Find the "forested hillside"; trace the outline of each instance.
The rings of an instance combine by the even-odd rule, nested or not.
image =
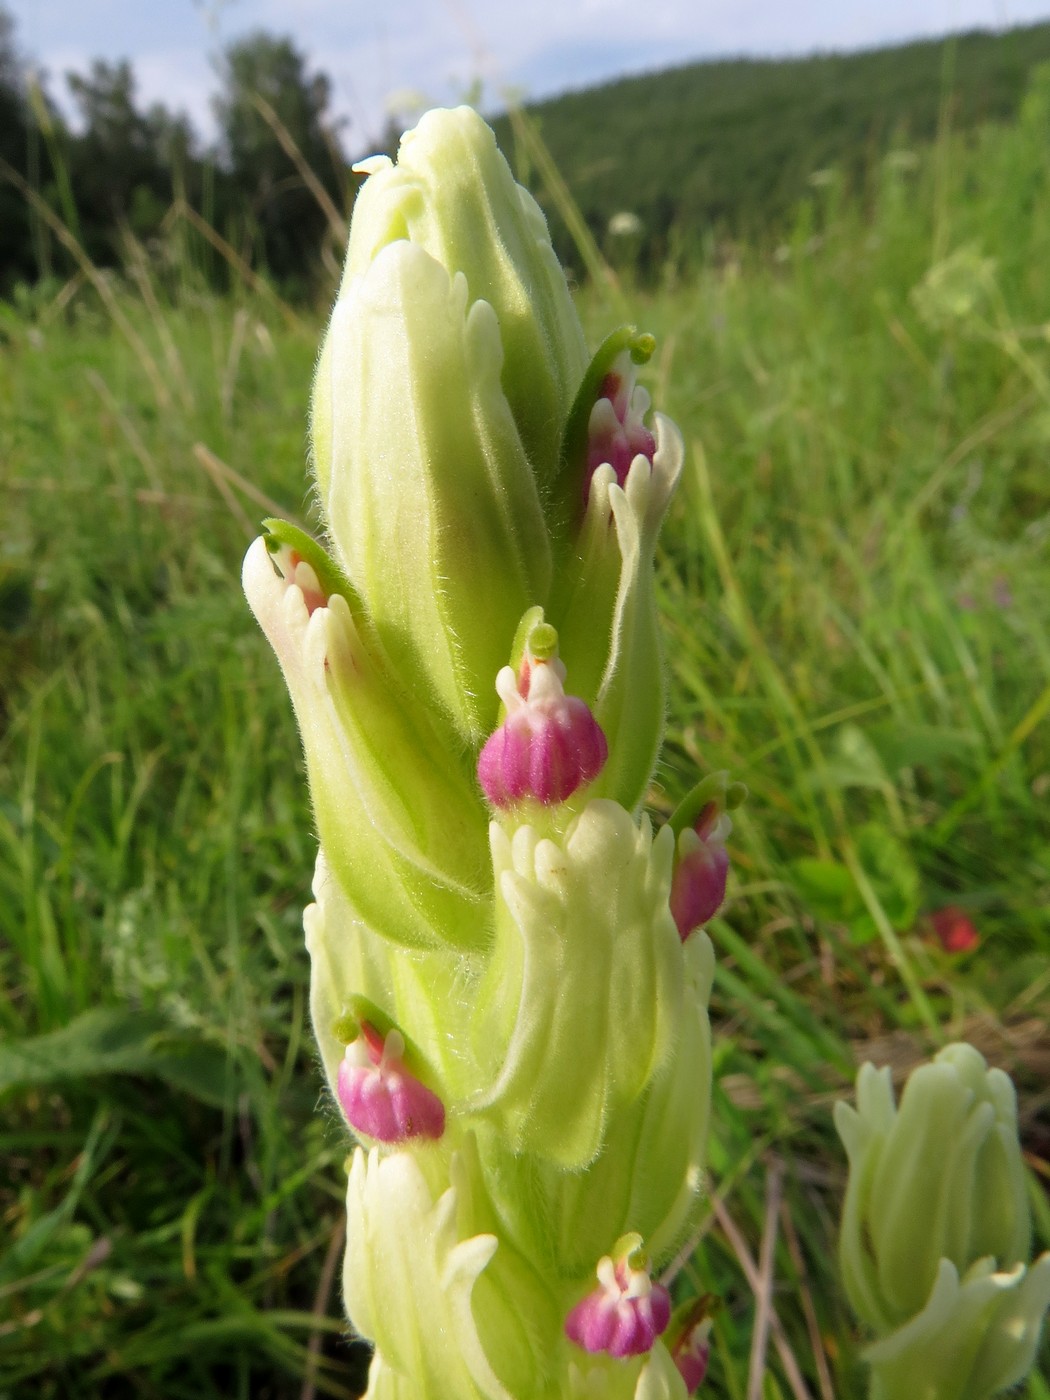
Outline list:
[[[1009,120],[1018,110],[1034,67],[1050,59],[1050,23],[998,33],[978,32],[873,51],[775,61],[735,60],[699,63],[573,93],[528,108],[528,113],[593,234],[615,256],[616,236],[609,240],[609,221],[618,213],[632,213],[640,222],[632,254],[655,266],[670,252],[698,247],[712,231],[735,236],[777,236],[814,173],[833,166],[854,190],[862,186],[873,159],[892,145],[928,142],[944,120],[956,130],[970,130],[989,120]],[[507,118],[495,124],[505,150],[517,152],[519,171],[537,192],[556,228],[560,253],[572,261],[571,240],[520,139],[516,143]]]
[[[922,145],[945,123],[960,132],[1016,114],[1035,66],[1050,59],[1050,24],[859,53],[774,61],[738,60],[697,63],[565,95],[496,122],[502,145],[550,213],[558,251],[571,266],[580,267],[578,244],[565,225],[566,189],[598,246],[613,263],[653,274],[671,258],[694,258],[716,238],[779,239],[811,180],[839,180],[863,194],[868,170],[889,145]],[[209,285],[220,287],[246,266],[265,275],[296,300],[315,294],[324,239],[330,277],[356,182],[349,169],[365,138],[339,126],[328,106],[332,83],[288,37],[258,32],[228,47],[216,63],[218,140],[208,146],[183,114],[140,102],[131,63],[99,61],[63,78],[80,118],[75,128],[64,120],[54,92],[25,77],[33,65],[0,1],[0,294],[11,295],[16,286],[84,272],[74,246],[99,266],[120,266],[127,261],[130,235],[140,243],[180,236],[179,262],[191,257]]]

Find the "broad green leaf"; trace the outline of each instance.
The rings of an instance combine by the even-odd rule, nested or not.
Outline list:
[[[174,1030],[161,1014],[120,1007],[101,1007],[88,1010],[59,1030],[0,1046],[0,1094],[14,1088],[62,1084],[86,1077],[107,1074],[155,1076],[205,1103],[219,1106],[227,1099],[228,1059],[222,1050],[188,1034]]]

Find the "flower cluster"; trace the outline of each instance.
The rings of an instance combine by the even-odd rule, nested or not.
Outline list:
[[[708,1008],[714,953],[703,927],[726,895],[728,814],[743,792],[713,774],[659,831],[639,814],[660,746],[665,705],[651,570],[657,534],[682,466],[681,438],[635,381],[654,344],[632,327],[613,332],[590,358],[539,207],[515,181],[481,118],[466,108],[429,113],[401,142],[398,161],[371,160],[354,212],[343,279],[318,364],[311,415],[313,463],[328,547],[275,520],[245,558],[244,589],[283,667],[301,730],[320,840],[312,904],[305,913],[313,1023],[334,1100],[360,1142],[349,1165],[344,1299],[355,1329],[375,1344],[369,1397],[447,1400],[604,1396],[614,1400],[681,1400],[700,1384],[707,1363],[707,1322],[674,1323],[670,1295],[656,1273],[694,1226],[701,1196],[711,1077]]]

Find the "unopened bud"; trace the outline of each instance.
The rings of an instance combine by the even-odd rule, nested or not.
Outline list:
[[[708,775],[689,792],[671,816],[669,824],[677,838],[675,868],[670,896],[670,908],[683,941],[712,918],[724,902],[729,864],[725,842],[732,829],[732,821],[728,814],[744,802],[748,791],[742,783],[730,781],[728,772],[719,771]]]
[[[723,812],[719,812],[716,802],[711,802],[701,815],[696,825],[681,832],[677,845],[677,859],[670,895],[670,908],[683,941],[715,915],[725,899],[729,862],[725,841],[731,829],[731,819]]]
[[[676,1310],[663,1340],[691,1396],[696,1392],[705,1379],[710,1357],[710,1336],[712,1328],[712,1315],[721,1305],[721,1300],[711,1293],[693,1300]]]
[[[707,1371],[710,1355],[710,1334],[712,1325],[709,1318],[694,1327],[691,1332],[685,1336],[673,1353],[673,1358],[690,1394],[695,1393],[704,1381]]]

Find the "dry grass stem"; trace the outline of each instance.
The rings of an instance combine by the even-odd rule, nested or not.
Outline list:
[[[749,1285],[757,1297],[761,1287],[758,1268],[743,1237],[724,1204],[717,1196],[712,1196],[712,1203],[715,1216],[733,1251]],[[775,1311],[770,1303],[769,1325],[775,1347],[792,1394],[796,1400],[814,1400],[806,1384],[790,1343]]]

